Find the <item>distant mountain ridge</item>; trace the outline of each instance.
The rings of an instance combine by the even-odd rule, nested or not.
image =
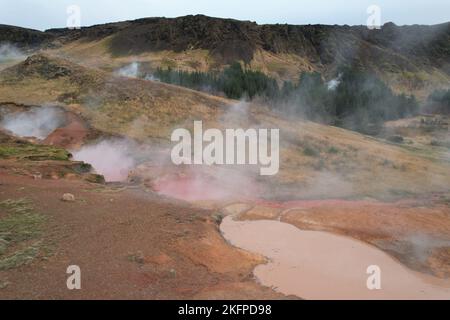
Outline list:
[[[136,20],[84,27],[79,30],[59,29],[49,29],[44,32],[12,26],[0,25],[0,41],[29,45],[39,45],[57,39],[72,41],[82,38],[92,40],[114,35],[110,50],[119,55],[166,49],[178,51],[192,49],[207,49],[227,60],[242,60],[249,63],[255,49],[260,48],[275,53],[293,53],[316,58],[326,64],[333,60],[336,53],[348,58],[351,53],[344,50],[344,46],[355,44],[351,41],[360,41],[359,46],[377,46],[381,48],[388,48],[395,52],[414,59],[424,58],[426,63],[441,65],[450,58],[450,23],[428,26],[421,25],[403,26],[387,23],[379,30],[370,30],[364,26],[266,24],[261,26],[253,22],[209,17],[202,15],[192,15],[176,18],[145,18]]]
[[[331,75],[342,65],[349,65],[389,77],[399,78],[403,81],[405,77],[411,77],[411,91],[422,79],[433,78],[433,84],[443,82],[444,86],[450,84],[450,22],[431,26],[420,25],[398,26],[392,23],[387,23],[378,30],[370,30],[364,26],[266,24],[261,26],[253,22],[209,17],[202,15],[191,15],[175,18],[149,18],[85,27],[78,30],[60,29],[51,29],[44,32],[22,28],[0,25],[0,42],[7,41],[22,47],[55,48],[76,42],[87,42],[107,39],[107,50],[114,57],[123,57],[164,51],[179,52],[186,52],[198,49],[208,51],[209,56],[215,61],[214,66],[219,67],[238,61],[242,61],[252,67],[259,64],[253,63],[259,51],[275,57],[290,55],[302,60],[307,67],[295,67],[309,69]],[[282,62],[285,68],[290,69],[290,62]]]

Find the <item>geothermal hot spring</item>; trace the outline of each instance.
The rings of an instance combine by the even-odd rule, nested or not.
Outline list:
[[[223,236],[231,245],[266,257],[268,262],[254,268],[254,275],[260,283],[286,295],[294,295],[307,299],[450,299],[450,281],[437,278],[410,270],[399,262],[380,249],[355,239],[326,232],[302,230],[290,224],[274,220],[240,221],[232,215],[228,215],[221,221],[220,230]],[[255,187],[247,195],[248,186],[240,187],[234,186],[228,191],[226,182],[221,189],[219,185],[206,179],[172,176],[168,179],[161,180],[157,186],[156,191],[169,196],[187,201],[212,200],[235,202],[245,202],[246,196],[248,201],[284,208],[306,207],[310,204],[329,200],[306,201],[271,202],[250,198],[259,191]],[[367,284],[370,274],[367,269],[372,265],[380,268],[381,290],[369,290]],[[338,199],[329,201],[339,203]],[[238,195],[231,190],[238,190]]]
[[[326,232],[301,230],[293,225],[273,220],[237,221],[233,215],[229,215],[222,220],[220,227],[221,234],[231,245],[266,257],[269,261],[254,268],[254,275],[261,284],[287,295],[294,295],[307,299],[450,299],[450,281],[440,279],[410,270],[380,249],[355,239]],[[156,191],[168,196],[187,201],[216,200],[220,203],[237,201],[244,202],[246,198],[252,202],[290,208],[304,207],[312,201],[267,202],[248,197],[257,192],[257,188],[246,194],[248,186],[239,187],[235,185],[228,189],[226,183],[221,186],[214,181],[186,176],[180,177],[173,175],[156,183]],[[381,290],[369,290],[367,284],[369,275],[367,271],[369,266],[378,266],[381,272]]]
[[[301,230],[294,226],[283,222],[263,220],[257,221],[235,221],[232,216],[227,216],[221,224],[220,228],[223,235],[232,245],[248,251],[260,254],[268,258],[268,263],[257,266],[254,270],[254,274],[260,283],[287,295],[294,295],[307,299],[450,299],[450,283],[445,281],[411,271],[379,249],[348,237],[340,236],[325,232]],[[380,267],[381,273],[381,290],[369,290],[366,283],[369,276],[366,272],[368,267],[374,265]]]
[[[120,140],[104,140],[94,144],[84,146],[80,149],[72,152],[74,160],[81,161],[91,164],[97,173],[103,175],[106,181],[112,182],[117,181],[124,181],[127,179],[129,172],[135,167],[135,161],[131,154],[131,151],[127,142]]]
[[[50,136],[53,140],[60,141],[53,135],[59,130],[58,136],[63,138],[66,133],[75,138],[75,145],[81,144],[87,130],[82,122],[82,120],[58,107],[48,106],[41,107],[32,107],[20,112],[10,112],[4,115],[0,122],[0,126],[15,135],[20,137],[29,138],[35,138],[45,143],[52,143],[47,141]],[[127,179],[129,171],[135,166],[135,158],[132,154],[136,152],[136,148],[134,144],[124,139],[104,139],[93,143],[74,148],[68,147],[73,156],[74,161],[82,161],[91,164],[97,173],[102,174],[107,181],[123,181]]]
[[[287,295],[294,295],[308,299],[450,299],[450,284],[448,280],[443,280],[415,272],[405,267],[396,260],[377,248],[349,237],[340,236],[325,232],[302,230],[290,224],[272,220],[238,221],[236,217],[229,215],[222,220],[220,230],[224,238],[233,246],[265,256],[269,262],[255,267],[254,275],[260,283]],[[229,203],[248,200],[254,202],[259,190],[252,181],[243,179],[242,175],[229,172],[222,173],[213,177],[194,170],[183,174],[175,173],[166,174],[155,180],[153,187],[154,191],[169,197],[190,201],[206,200]],[[137,163],[135,155],[139,148],[127,141],[118,139],[105,139],[72,151],[75,160],[89,162],[98,173],[104,175],[107,181],[125,181],[130,171],[136,167]],[[53,131],[62,125],[61,114],[55,109],[41,108],[27,112],[5,115],[0,126],[19,136],[27,137],[33,136],[43,140]],[[367,268],[373,265],[379,266],[381,271],[381,290],[369,290],[366,285],[368,277]],[[301,206],[302,200],[288,205]],[[280,202],[275,204],[282,206],[288,204]]]
[[[53,131],[64,124],[64,114],[61,109],[52,107],[43,107],[39,108],[30,108],[29,110],[22,112],[9,113],[4,116],[0,123],[0,127],[1,127],[11,132],[15,135],[21,137],[34,137],[38,139],[43,140]]]

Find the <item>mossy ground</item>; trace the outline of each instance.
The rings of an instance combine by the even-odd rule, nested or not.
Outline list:
[[[27,143],[19,143],[11,143],[0,145],[0,158],[11,158],[32,160],[36,161],[43,160],[54,160],[67,161],[70,157],[70,153],[63,149],[51,146],[39,145],[35,145]]]
[[[31,201],[24,198],[14,200],[10,199],[0,201],[0,270],[6,270],[28,264],[32,261],[39,255],[43,248],[43,232],[46,220],[45,216],[35,212]]]

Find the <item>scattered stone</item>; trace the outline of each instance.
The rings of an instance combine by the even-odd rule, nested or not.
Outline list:
[[[398,135],[392,135],[394,136],[390,136],[386,139],[389,141],[394,143],[398,143],[400,144],[404,142],[404,138],[402,136]]]
[[[64,179],[71,180],[77,180],[78,178],[78,176],[76,174],[72,173],[68,173],[64,175]]]
[[[53,172],[50,176],[51,179],[54,180],[59,180],[60,178],[60,176],[58,174],[54,173]]]
[[[66,202],[71,202],[75,201],[75,197],[74,195],[69,193],[65,193],[62,197],[62,200]]]
[[[11,282],[5,281],[0,281],[0,289],[5,289],[10,283]]]
[[[158,255],[145,258],[145,260],[146,262],[158,265],[167,265],[173,262],[172,258],[169,256],[163,253]]]
[[[103,175],[95,174],[88,174],[85,179],[85,180],[89,182],[101,184],[105,184],[105,179]]]
[[[220,224],[222,221],[225,215],[225,214],[218,212],[216,212],[212,214],[212,217],[216,224],[220,225]]]
[[[140,251],[137,252],[132,254],[129,254],[128,256],[128,260],[132,262],[135,262],[139,264],[144,264],[145,262],[145,258],[142,252]]]
[[[42,174],[40,173],[36,173],[38,174],[34,174],[32,175],[34,180],[42,179]]]

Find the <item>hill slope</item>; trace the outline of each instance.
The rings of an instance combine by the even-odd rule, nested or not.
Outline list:
[[[53,52],[99,67],[110,70],[133,61],[143,61],[143,68],[150,70],[160,66],[192,70],[208,70],[219,69],[236,60],[242,61],[252,68],[260,70],[281,80],[297,80],[301,71],[320,71],[328,78],[336,77],[336,68],[352,65],[378,74],[397,90],[416,93],[421,97],[437,86],[445,87],[450,85],[450,23],[431,26],[397,26],[391,23],[386,24],[379,30],[369,30],[364,26],[292,25],[258,25],[254,22],[214,18],[200,15],[175,18],[149,18],[87,27],[80,30],[54,29],[41,32],[31,30],[0,33],[0,42],[4,40],[21,45],[39,42],[43,48],[56,48]]]
[[[320,197],[325,194],[329,197],[369,196],[379,198],[446,190],[450,185],[450,164],[448,155],[443,149],[430,146],[426,149],[413,145],[389,143],[346,130],[322,125],[298,119],[286,119],[255,104],[244,104],[157,82],[114,76],[104,72],[77,65],[69,61],[44,55],[36,55],[15,66],[0,72],[0,103],[11,102],[36,105],[56,104],[78,114],[95,129],[105,134],[126,136],[143,142],[156,141],[160,144],[168,145],[172,130],[179,127],[192,128],[193,120],[203,120],[204,127],[227,128],[246,128],[251,127],[280,128],[281,165],[279,174],[265,181],[271,197]]]
[[[136,139],[138,147],[131,150],[138,158],[130,174],[128,183],[94,185],[78,179],[92,181],[93,177],[76,172],[78,164],[68,161],[68,153],[58,148],[25,144],[13,137],[0,141],[3,151],[0,167],[2,198],[31,197],[65,231],[74,236],[60,243],[57,252],[69,252],[67,259],[64,255],[52,260],[47,269],[30,267],[26,274],[42,281],[24,281],[23,269],[8,270],[7,279],[13,283],[4,293],[8,297],[22,296],[32,286],[39,289],[44,283],[45,291],[37,290],[44,296],[66,296],[67,289],[61,295],[59,284],[48,280],[49,270],[65,270],[60,265],[75,257],[89,266],[108,261],[117,261],[110,272],[92,275],[101,282],[111,274],[120,275],[120,280],[107,282],[122,287],[121,291],[107,285],[105,291],[90,290],[88,297],[123,296],[122,292],[134,292],[132,297],[272,297],[269,291],[256,286],[246,275],[260,259],[230,248],[220,235],[217,225],[222,214],[227,215],[239,209],[246,210],[244,219],[272,219],[289,223],[304,229],[329,231],[366,241],[397,258],[412,269],[444,277],[449,275],[448,222],[448,208],[450,181],[450,158],[449,149],[412,143],[392,143],[335,127],[326,126],[294,118],[287,119],[255,104],[246,104],[156,82],[117,76],[48,55],[39,54],[0,72],[0,121],[11,110],[32,106],[58,106],[96,132],[91,138],[86,133],[88,147],[116,138]],[[262,177],[246,166],[236,168],[210,167],[200,171],[197,166],[176,167],[166,158],[162,161],[149,156],[146,152],[170,147],[169,138],[173,128],[192,128],[192,120],[203,120],[204,128],[280,128],[280,171],[276,176]],[[141,266],[156,260],[161,266],[161,271],[144,279],[165,279],[158,282],[157,290],[133,291],[127,277],[121,276],[130,272],[130,261]],[[249,193],[250,199],[221,198],[213,200],[191,200],[190,204],[176,200],[196,189],[206,198],[218,186],[221,191],[231,189],[239,196]],[[211,280],[186,291],[182,288],[192,286],[191,271],[197,276],[200,265],[201,276]],[[95,156],[118,167],[117,160],[108,152],[99,152]],[[75,194],[77,200],[69,205],[59,200],[62,192]],[[63,153],[65,161],[45,161],[43,157],[53,156],[55,150]],[[212,208],[197,216],[198,206]],[[106,253],[103,249],[105,243],[114,244]],[[158,187],[170,186],[175,185],[173,192]],[[176,194],[177,186],[181,186],[181,194]],[[98,240],[99,229],[104,238]],[[71,205],[69,216],[64,212]],[[103,254],[88,254],[99,251]]]

